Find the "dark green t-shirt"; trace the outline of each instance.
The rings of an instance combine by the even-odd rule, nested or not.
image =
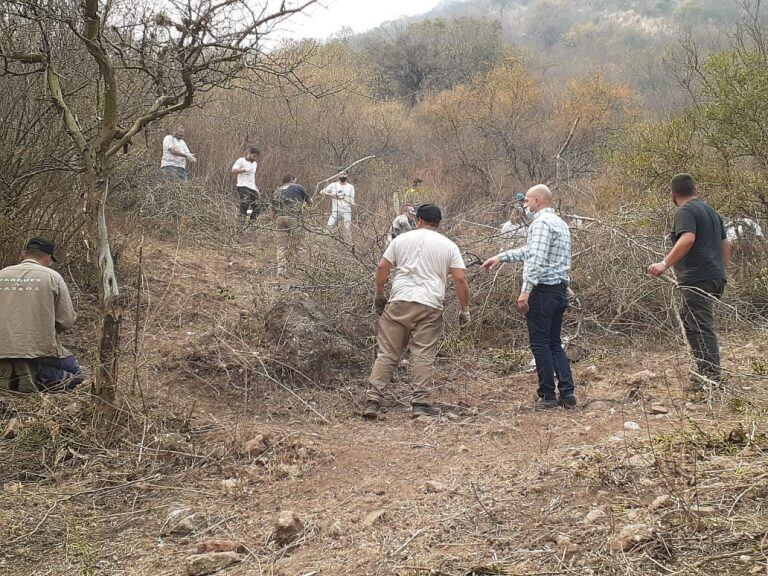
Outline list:
[[[693,232],[696,236],[695,241],[691,249],[674,267],[679,284],[687,285],[706,280],[726,278],[723,259],[722,241],[727,237],[722,219],[718,213],[704,202],[697,198],[689,201],[676,212],[674,223],[674,230],[671,235],[672,242],[676,242],[684,232]]]

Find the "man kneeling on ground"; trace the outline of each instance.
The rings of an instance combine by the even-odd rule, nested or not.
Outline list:
[[[0,270],[0,377],[0,386],[24,392],[32,392],[35,385],[44,390],[72,388],[83,382],[85,377],[76,359],[58,342],[57,333],[73,328],[76,317],[68,289],[61,275],[50,268],[54,261],[54,244],[46,238],[37,237],[30,240],[21,254],[21,263]]]
[[[439,409],[432,405],[430,395],[436,351],[443,324],[443,305],[448,273],[453,276],[457,295],[461,308],[459,322],[462,327],[469,322],[469,290],[464,261],[456,244],[437,231],[442,215],[439,207],[433,204],[420,205],[416,213],[416,230],[397,236],[386,249],[376,271],[375,282],[376,292],[374,306],[379,315],[377,340],[378,352],[370,377],[366,408],[363,415],[366,419],[376,419],[379,413],[385,387],[389,385],[394,371],[406,347],[410,348],[412,371],[412,416],[439,416]],[[385,294],[385,286],[393,267],[394,271],[390,299]]]

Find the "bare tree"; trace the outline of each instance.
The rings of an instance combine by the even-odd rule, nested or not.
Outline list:
[[[88,224],[86,238],[89,255],[100,290],[102,323],[94,385],[103,413],[109,413],[115,396],[118,372],[120,311],[118,282],[116,278],[105,217],[109,179],[121,150],[127,151],[133,139],[154,122],[187,109],[213,88],[229,86],[247,74],[250,80],[273,75],[291,78],[294,52],[288,51],[289,57],[271,55],[263,49],[263,38],[288,17],[304,10],[318,0],[282,1],[274,6],[269,0],[167,0],[161,3],[121,0],[6,0],[0,9],[0,75],[36,76],[44,83],[53,108],[57,111],[72,147],[59,155],[68,163],[74,162],[84,184],[84,208]]]

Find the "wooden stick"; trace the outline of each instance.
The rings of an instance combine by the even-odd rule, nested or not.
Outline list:
[[[334,179],[338,177],[342,173],[347,171],[354,166],[364,161],[375,158],[375,155],[370,155],[354,162],[342,170],[330,177],[317,183],[313,194],[313,198],[318,192],[321,185]]]

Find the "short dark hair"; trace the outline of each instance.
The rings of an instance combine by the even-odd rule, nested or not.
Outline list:
[[[37,249],[31,248],[25,248],[23,251],[23,256],[28,257],[35,259],[40,259],[51,256],[52,258],[52,255]]]
[[[287,184],[292,182],[292,179],[293,181],[295,177],[291,174],[287,174],[283,177],[282,182],[283,184]]]
[[[680,173],[673,177],[670,182],[670,187],[673,193],[681,197],[689,197],[693,196],[697,193],[697,189],[694,180],[690,174],[686,173]]]
[[[434,204],[422,204],[417,208],[416,217],[432,225],[438,225],[443,217],[440,208]]]
[[[254,146],[252,146],[248,148],[248,152],[251,154],[258,155],[260,154],[260,152],[258,148]]]

